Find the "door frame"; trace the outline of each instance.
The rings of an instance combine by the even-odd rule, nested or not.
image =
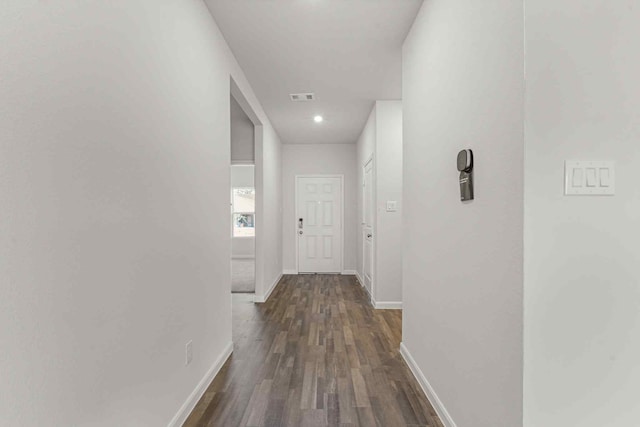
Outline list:
[[[377,227],[377,193],[376,171],[375,154],[372,154],[362,165],[362,206],[360,231],[362,242],[362,286],[369,294],[370,299],[373,299],[376,277],[376,247],[377,237],[376,233]],[[373,237],[372,241],[371,266],[371,288],[370,292],[366,287],[365,280],[366,275],[365,268],[366,245],[365,226],[365,202],[366,198],[364,186],[365,184],[366,168],[371,163],[372,175],[371,173],[372,188],[371,212],[372,222],[371,226]]]
[[[255,213],[254,262],[254,279],[255,285],[254,290],[255,302],[261,302],[268,297],[269,286],[265,281],[265,273],[266,243],[264,235],[264,198],[263,194],[264,190],[263,176],[263,147],[264,131],[263,124],[243,91],[236,82],[234,75],[229,74],[229,92],[252,123],[254,127],[254,162],[231,162],[231,151],[229,151],[229,185],[231,189],[231,166],[238,164],[254,164]],[[229,268],[231,273],[232,243],[231,236],[229,250]],[[232,230],[232,215],[229,214],[229,225]],[[231,136],[229,132],[229,150],[231,150]],[[231,280],[229,280],[229,292],[231,295]]]
[[[340,246],[341,250],[340,265],[340,273],[344,272],[344,230],[345,226],[344,219],[344,174],[296,174],[295,177],[294,212],[294,219],[293,224],[295,244],[294,242],[295,252],[295,268],[296,274],[300,274],[299,267],[299,245],[297,217],[299,178],[340,178],[340,202],[341,206],[340,211],[341,222],[340,233]]]

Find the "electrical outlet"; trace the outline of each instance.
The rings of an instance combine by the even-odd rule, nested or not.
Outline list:
[[[185,366],[189,365],[192,362],[193,356],[192,341],[190,341],[186,344],[185,351],[185,355],[186,357],[185,362]]]

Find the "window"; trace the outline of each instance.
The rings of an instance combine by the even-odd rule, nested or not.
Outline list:
[[[233,229],[233,237],[255,237],[255,188],[233,188],[232,193],[232,201],[233,215],[232,219]]]

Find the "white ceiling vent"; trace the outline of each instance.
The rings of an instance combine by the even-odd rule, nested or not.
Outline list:
[[[298,93],[294,94],[290,94],[290,97],[291,101],[296,102],[304,102],[311,101],[315,100],[315,94],[313,93]]]

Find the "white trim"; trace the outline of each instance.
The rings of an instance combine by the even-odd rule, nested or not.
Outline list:
[[[356,275],[356,276],[361,286],[364,290],[368,296],[371,304],[374,305],[373,303],[374,301],[371,292],[366,288],[364,280],[362,278],[358,272]]]
[[[368,292],[371,298],[371,302],[375,305],[372,297],[374,293],[377,273],[377,248],[376,244],[377,240],[377,186],[376,172],[375,151],[364,163],[362,166],[362,202],[361,223],[360,230],[362,242],[362,275],[366,277],[365,268],[366,245],[365,216],[365,199],[366,197],[364,188],[366,176],[366,168],[371,163],[372,175],[372,195],[371,208],[372,224],[370,224],[371,232],[373,236],[371,240],[371,276],[370,281],[371,291]],[[360,282],[366,290],[367,289],[364,280]]]
[[[297,275],[298,273],[298,271],[294,269],[286,269],[284,270],[283,271],[283,275]]]
[[[364,283],[365,283],[362,277],[359,272],[356,271],[356,278],[363,290],[365,291],[369,298],[371,304],[375,306],[373,298],[370,292],[366,287]]]
[[[234,166],[255,166],[255,160],[231,160],[231,165]]]
[[[400,302],[390,301],[379,301],[379,302],[372,299],[372,303],[375,309],[401,309],[403,308],[403,304],[400,300]]]
[[[339,178],[341,186],[340,190],[341,216],[340,239],[341,252],[340,263],[340,271],[342,271],[344,267],[345,217],[344,213],[345,203],[345,194],[344,174],[303,174],[301,175],[295,175],[294,214],[294,219],[298,217],[298,184],[299,178]],[[295,253],[296,271],[295,275],[300,273],[299,266],[299,248],[298,229],[297,218],[294,222]]]
[[[356,278],[360,285],[360,286],[364,288],[364,282],[359,272],[357,270],[356,272]]]
[[[345,270],[340,274],[345,275],[352,275],[357,276],[357,274],[356,270]]]
[[[178,427],[182,426],[197,404],[211,383],[225,363],[233,351],[233,342],[230,342],[223,351],[192,392],[176,414],[169,423],[167,427]]]
[[[255,259],[255,255],[234,255],[233,254],[232,259]]]
[[[269,289],[267,291],[264,296],[255,295],[254,302],[257,303],[264,303],[268,300],[271,295],[272,292],[280,281],[283,275],[282,272],[271,285]]]
[[[424,392],[444,426],[445,427],[457,427],[455,423],[443,404],[419,367],[409,351],[403,342],[400,343],[400,353]]]

